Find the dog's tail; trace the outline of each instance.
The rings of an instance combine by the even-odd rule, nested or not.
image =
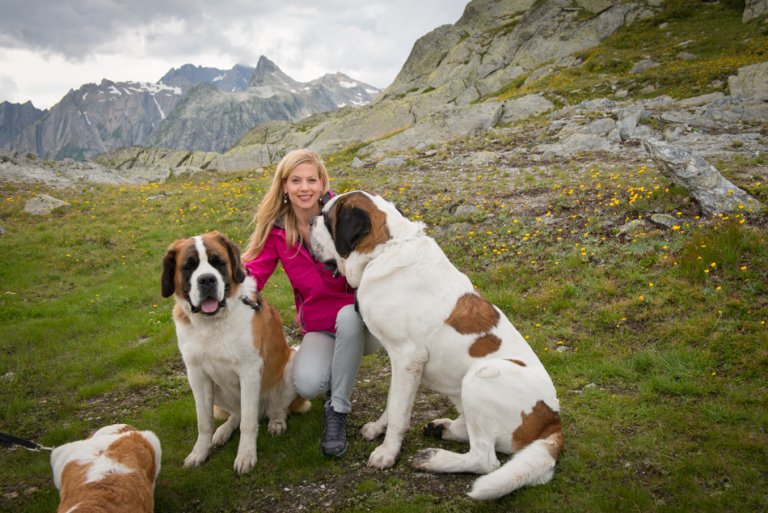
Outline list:
[[[526,485],[537,485],[547,483],[553,477],[555,465],[564,444],[562,431],[558,431],[545,438],[535,440],[518,452],[505,464],[496,470],[477,479],[468,495],[474,499],[481,500],[488,500],[498,498]]]

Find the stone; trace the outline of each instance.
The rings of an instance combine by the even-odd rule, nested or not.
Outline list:
[[[667,214],[656,213],[650,216],[650,221],[656,225],[665,228],[670,229],[678,223],[678,219],[671,215]]]
[[[23,210],[25,212],[31,215],[48,215],[58,208],[69,206],[68,202],[61,200],[45,194],[41,194],[27,201]]]
[[[745,23],[749,22],[760,17],[768,15],[768,0],[746,0],[742,20]]]
[[[661,173],[670,178],[677,184],[685,188],[700,205],[704,215],[713,216],[719,213],[725,213],[743,210],[747,212],[761,210],[762,206],[757,200],[722,176],[717,169],[699,155],[687,150],[662,141],[644,140],[642,145],[657,165]]]
[[[660,65],[651,59],[645,59],[632,66],[629,72],[632,74],[639,74],[644,72],[648,70],[659,66]]]
[[[534,94],[530,94],[511,100],[505,101],[503,105],[503,110],[499,122],[504,124],[522,120],[548,112],[554,108],[554,104],[543,96]]]
[[[748,96],[764,99],[768,98],[768,62],[756,64],[743,67],[738,70],[737,75],[729,77],[728,83],[731,95]]]

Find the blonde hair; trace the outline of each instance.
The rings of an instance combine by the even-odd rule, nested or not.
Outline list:
[[[314,164],[317,169],[319,177],[323,184],[323,189],[321,196],[329,191],[329,175],[322,159],[316,152],[306,149],[298,149],[287,153],[281,160],[277,166],[271,186],[262,200],[253,218],[252,223],[255,227],[242,258],[245,261],[253,260],[260,253],[264,246],[271,230],[277,220],[282,217],[286,233],[286,241],[289,248],[302,241],[297,226],[297,219],[294,211],[291,202],[284,202],[283,186],[294,169],[301,164],[308,163]]]

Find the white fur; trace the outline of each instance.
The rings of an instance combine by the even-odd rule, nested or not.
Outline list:
[[[322,221],[314,223],[311,234],[313,250],[321,260],[334,259],[352,286],[356,286],[362,316],[368,328],[381,342],[389,354],[392,367],[392,375],[386,408],[380,418],[363,426],[361,432],[364,439],[373,440],[385,432],[384,442],[370,454],[368,466],[384,469],[393,465],[400,451],[404,434],[409,427],[412,405],[420,383],[451,398],[460,414],[456,420],[440,419],[434,423],[444,428],[443,439],[469,441],[470,449],[465,455],[438,449],[426,449],[414,457],[415,468],[436,472],[469,472],[489,474],[477,480],[470,495],[478,500],[499,497],[523,485],[544,483],[552,477],[555,460],[545,449],[547,442],[537,441],[527,446],[500,470],[496,452],[512,453],[512,434],[522,423],[522,414],[529,414],[539,400],[555,411],[560,411],[553,383],[535,353],[499,309],[500,320],[491,332],[503,341],[499,350],[483,358],[471,357],[467,350],[478,335],[463,335],[446,323],[459,298],[475,290],[469,279],[454,267],[433,239],[424,234],[423,225],[405,219],[391,203],[377,196],[369,196],[378,209],[386,213],[387,225],[392,238],[365,254],[354,251],[345,260],[336,252],[333,239]],[[336,197],[323,208],[331,209],[342,196]],[[525,366],[511,363],[508,358],[524,362]]]
[[[195,401],[198,432],[196,443],[184,462],[185,467],[198,467],[208,458],[213,447],[224,445],[239,426],[240,438],[234,469],[239,473],[246,473],[253,469],[257,461],[256,443],[259,417],[263,414],[269,417],[268,431],[272,434],[281,434],[287,429],[286,419],[291,402],[296,398],[292,377],[293,350],[283,373],[282,382],[267,393],[262,394],[261,383],[264,364],[252,334],[252,319],[254,315],[261,315],[240,300],[241,296],[252,298],[256,292],[256,281],[249,275],[238,288],[236,297],[227,297],[227,305],[214,316],[192,313],[189,303],[177,293],[175,300],[190,322],[175,318],[178,345],[187,370],[188,379]],[[200,237],[196,237],[196,245],[200,258],[200,265],[192,275],[190,297],[195,304],[197,276],[204,273],[214,273],[218,278],[220,299],[223,299],[224,282],[218,271],[207,262],[206,252]],[[221,407],[230,414],[228,419],[214,431],[214,404]]]

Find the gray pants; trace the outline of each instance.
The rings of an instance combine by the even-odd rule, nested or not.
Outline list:
[[[306,398],[311,399],[329,390],[331,391],[331,405],[337,413],[349,413],[351,409],[351,397],[363,355],[377,351],[381,346],[378,340],[370,334],[352,304],[342,308],[337,315],[336,324],[336,334],[325,332],[309,332],[305,334],[294,362],[294,382],[297,393]]]

